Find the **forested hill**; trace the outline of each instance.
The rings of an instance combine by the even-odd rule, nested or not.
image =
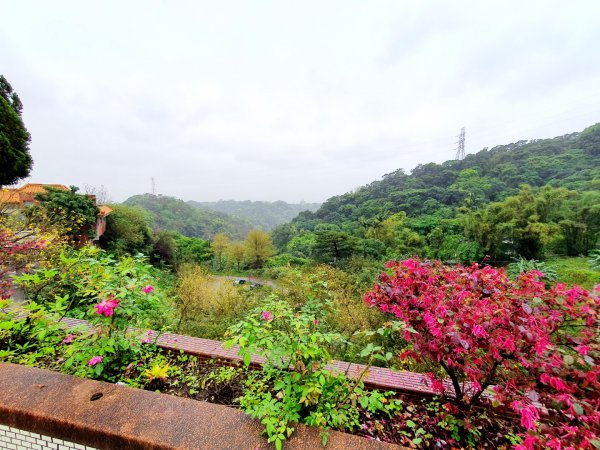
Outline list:
[[[357,223],[362,220],[389,216],[394,213],[403,211],[410,217],[432,214],[452,215],[452,210],[460,206],[475,208],[517,194],[520,185],[527,184],[534,187],[547,185],[581,191],[590,188],[593,179],[600,180],[600,123],[579,132],[554,138],[520,142],[499,146],[468,155],[461,161],[451,160],[441,164],[431,163],[417,166],[409,175],[401,169],[385,175],[381,179],[352,192],[330,198],[314,213],[301,213],[293,222],[298,228],[312,230],[319,223],[342,224],[350,222]]]
[[[241,218],[210,210],[193,207],[182,200],[168,196],[145,194],[130,197],[124,203],[128,205],[140,207],[149,212],[152,220],[152,226],[161,230],[173,230],[189,237],[197,237],[205,239],[212,239],[216,233],[225,233],[236,239],[242,238],[253,226],[247,221]]]
[[[322,205],[319,203],[301,203],[293,204],[280,201],[273,202],[257,201],[248,201],[220,200],[217,202],[206,202],[188,201],[188,204],[198,208],[211,210],[240,218],[253,225],[253,227],[262,229],[268,231],[280,224],[289,222],[301,212],[306,211],[314,212]]]

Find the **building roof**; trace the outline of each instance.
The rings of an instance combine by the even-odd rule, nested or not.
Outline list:
[[[13,189],[1,189],[0,192],[0,203],[3,204],[18,204],[20,203],[20,199],[19,195],[17,191]]]
[[[0,190],[0,203],[9,204],[21,205],[25,202],[32,202],[37,194],[42,194],[47,192],[46,188],[49,187],[65,191],[70,189],[61,184],[50,184],[28,183],[18,188],[5,188]]]
[[[113,210],[109,207],[105,205],[98,206],[99,210],[98,216],[101,217],[105,217],[109,215]]]
[[[17,189],[19,192],[26,193],[30,193],[41,194],[46,193],[46,188],[49,187],[65,191],[69,191],[69,188],[61,184],[46,184],[32,183],[28,183]]]

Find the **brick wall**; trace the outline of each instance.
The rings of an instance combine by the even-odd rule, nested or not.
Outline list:
[[[96,450],[95,448],[39,434],[0,424],[0,449],[5,450],[48,450]]]

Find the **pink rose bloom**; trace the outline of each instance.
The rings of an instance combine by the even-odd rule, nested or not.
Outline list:
[[[72,342],[74,340],[75,336],[76,335],[70,334],[66,336],[61,343],[64,344],[68,344]]]
[[[155,288],[151,285],[147,285],[142,289],[145,294],[150,294],[154,289]]]
[[[108,299],[102,299],[101,302],[95,305],[96,310],[98,315],[104,315],[108,317],[113,316],[115,308],[119,306],[119,301],[113,298],[112,293]]]
[[[104,357],[98,356],[94,356],[88,361],[87,365],[90,366],[94,366],[99,363],[102,362],[103,358]]]
[[[265,321],[269,321],[273,319],[273,314],[269,311],[263,311],[262,313],[262,317]]]

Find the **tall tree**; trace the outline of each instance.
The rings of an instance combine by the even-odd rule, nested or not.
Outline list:
[[[244,243],[246,248],[246,253],[252,267],[256,268],[260,268],[268,258],[274,254],[274,248],[270,236],[262,230],[255,229],[257,230],[251,230],[247,235]]]
[[[230,239],[225,233],[219,233],[215,235],[211,244],[211,248],[214,260],[213,261],[214,265],[217,270],[221,269],[223,265],[223,260],[225,256],[230,245]]]
[[[27,130],[21,117],[22,108],[22,104],[18,96],[4,76],[0,74],[0,186],[12,184],[29,175],[33,162],[29,152],[29,143],[31,139],[30,135]]]

